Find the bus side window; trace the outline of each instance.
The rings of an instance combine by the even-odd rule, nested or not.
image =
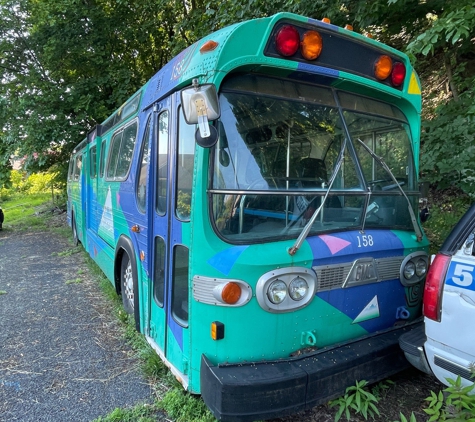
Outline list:
[[[68,173],[68,181],[71,181],[73,179],[74,161],[74,157],[71,157],[70,159]]]
[[[80,154],[76,156],[75,163],[74,177],[72,178],[76,181],[78,181],[79,180],[82,166],[82,154]]]
[[[158,306],[163,307],[164,299],[165,272],[166,247],[164,239],[160,237],[156,237],[155,240],[154,263],[153,286],[153,295],[154,299]]]
[[[168,111],[165,111],[160,114],[158,121],[158,153],[157,198],[156,210],[159,215],[162,216],[166,214],[167,200],[168,170],[168,125]]]
[[[99,161],[100,159],[100,164],[99,177],[102,178],[103,178],[104,174],[104,170],[106,157],[105,151],[106,153],[106,142],[105,140],[102,142],[100,156]]]
[[[185,121],[181,108],[180,113],[178,136],[178,148],[177,171],[176,212],[177,217],[181,220],[187,221],[190,219],[191,209],[191,199],[194,161],[195,139],[194,134],[196,129],[195,125],[188,125]]]
[[[142,142],[142,146],[141,150],[139,164],[140,162],[139,172],[136,191],[137,203],[138,208],[141,213],[145,213],[146,206],[147,184],[147,178],[149,166],[150,159],[149,146],[149,140],[151,120],[151,116],[149,116],[144,136]]]
[[[137,123],[134,122],[115,134],[112,139],[106,173],[107,179],[116,181],[125,180],[128,174],[132,159],[133,152],[135,144],[137,128]]]
[[[97,160],[96,146],[92,146],[90,150],[90,178],[92,179],[96,178],[97,172],[97,165],[96,158]]]
[[[172,314],[177,323],[184,327],[188,327],[188,297],[189,251],[187,247],[182,245],[177,245],[174,249],[173,271],[172,286]]]

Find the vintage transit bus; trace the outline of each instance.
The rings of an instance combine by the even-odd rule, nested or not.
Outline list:
[[[175,57],[108,119],[92,130],[70,156],[68,219],[76,242],[80,242],[112,282],[136,325],[187,391],[200,394],[217,419],[232,421],[267,419],[306,409],[338,396],[357,380],[378,381],[409,366],[398,346],[399,336],[420,324],[421,299],[428,262],[428,241],[422,230],[418,213],[418,168],[421,98],[420,82],[406,55],[369,38],[328,23],[282,12],[271,17],[239,23],[210,34]]]

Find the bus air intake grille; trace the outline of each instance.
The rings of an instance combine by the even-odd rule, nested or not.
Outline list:
[[[376,259],[377,268],[380,279],[379,281],[382,281],[394,279],[398,279],[400,275],[400,271],[401,265],[405,257],[401,256],[402,257],[392,257],[380,259]]]
[[[317,292],[339,288],[342,288],[345,281],[354,263],[354,262],[319,266],[312,267],[317,275]],[[377,268],[378,279],[377,282],[395,279],[399,279],[401,263],[403,262],[404,257],[390,257],[374,260]]]

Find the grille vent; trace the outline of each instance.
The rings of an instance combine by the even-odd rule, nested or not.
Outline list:
[[[347,263],[319,266],[312,267],[317,275],[317,292],[339,288],[341,288],[349,273],[353,265],[353,261]],[[377,282],[395,279],[399,279],[400,267],[404,257],[390,257],[388,258],[376,259],[375,262],[379,278]]]

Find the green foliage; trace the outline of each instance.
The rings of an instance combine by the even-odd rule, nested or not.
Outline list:
[[[441,11],[440,15],[433,13],[426,15],[426,21],[427,29],[414,39],[411,42],[408,47],[408,51],[414,54],[419,54],[426,55],[430,53],[434,53],[438,48],[450,46],[455,46],[464,50],[470,50],[471,38],[473,37],[475,21],[475,1],[456,0],[447,3]]]
[[[444,191],[442,194],[442,200],[431,199],[431,208],[430,210],[431,216],[428,221],[424,225],[424,229],[431,244],[431,253],[436,253],[440,248],[443,242],[447,237],[455,225],[467,210],[471,203],[470,198],[462,196],[460,193],[457,197],[455,192],[450,192]]]
[[[450,385],[444,390],[445,394],[442,392],[437,393],[431,392],[431,396],[426,399],[428,406],[424,411],[430,417],[428,422],[449,420],[460,421],[475,421],[475,397],[473,394],[475,387],[475,383],[466,387],[462,387],[460,375],[456,380],[446,379]]]
[[[394,421],[397,422],[417,422],[416,418],[413,412],[412,412],[409,421],[401,412],[400,415],[400,421]]]
[[[162,408],[177,422],[212,422],[216,420],[201,399],[186,392],[180,387],[169,390],[163,399],[163,400],[157,404]]]
[[[131,408],[124,409],[118,408],[114,409],[111,413],[104,417],[100,417],[94,420],[94,422],[152,422],[157,420],[154,416],[157,412],[157,407],[154,405],[143,404],[139,404]]]
[[[463,94],[458,102],[451,102],[437,108],[434,119],[426,120],[423,124],[421,163],[421,171],[424,175],[424,178],[442,189],[452,186],[458,187],[473,198],[475,197],[475,171],[473,164],[475,157],[475,90]]]
[[[51,213],[46,212],[52,208],[51,195],[42,193],[43,194],[25,195],[16,195],[8,196],[0,205],[5,213],[5,220],[3,224],[3,230],[10,230],[14,228],[17,230],[23,230],[35,227],[41,228],[46,226],[48,219],[47,217],[51,215]],[[42,218],[38,218],[38,213],[46,211]]]
[[[56,175],[55,173],[35,173],[28,175],[26,172],[18,170],[11,170],[9,173],[9,177],[10,183],[8,188],[5,187],[0,190],[0,198],[7,197],[17,194],[29,195],[32,194],[51,193],[53,191],[56,193],[60,193],[59,186],[55,183]]]
[[[348,421],[350,420],[351,412],[362,415],[366,421],[370,415],[374,420],[374,415],[379,415],[379,411],[375,405],[378,401],[376,397],[366,389],[367,385],[367,381],[364,380],[356,382],[355,386],[351,386],[346,389],[345,395],[329,402],[330,407],[334,407],[338,406],[338,410],[335,416],[335,422],[339,421],[343,414],[344,413]]]

